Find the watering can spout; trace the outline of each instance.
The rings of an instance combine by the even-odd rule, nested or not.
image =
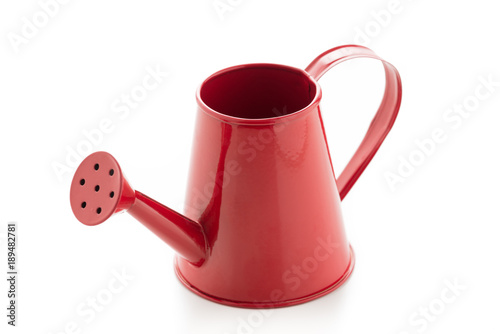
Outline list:
[[[114,214],[126,211],[174,249],[177,253],[188,261],[196,265],[202,265],[208,253],[208,246],[203,228],[199,223],[188,218],[138,191],[133,190],[124,176],[118,163],[108,152],[97,152],[88,156],[79,166],[72,181],[70,195],[71,207],[77,219],[85,225],[94,226],[102,223]]]

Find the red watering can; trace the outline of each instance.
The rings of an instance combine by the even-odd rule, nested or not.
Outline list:
[[[361,46],[347,45],[328,50],[316,58],[305,70],[278,64],[250,64],[231,67],[213,74],[203,82],[196,94],[198,107],[195,133],[184,214],[179,213],[131,188],[115,159],[109,153],[97,152],[87,157],[78,168],[72,181],[70,198],[72,210],[79,221],[87,225],[99,225],[116,212],[127,211],[176,251],[175,268],[178,277],[188,289],[209,300],[232,306],[259,308],[287,306],[306,302],[327,294],[341,285],[351,274],[354,264],[354,257],[344,231],[340,203],[369,163],[394,123],[400,106],[402,91],[400,77],[395,67],[380,58],[369,49]],[[334,174],[319,105],[322,95],[318,80],[330,68],[343,61],[358,57],[374,58],[383,61],[386,78],[386,88],[381,104],[362,142],[338,180]]]

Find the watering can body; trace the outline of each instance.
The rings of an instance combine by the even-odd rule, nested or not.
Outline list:
[[[220,119],[199,106],[186,201],[185,214],[202,225],[205,232],[210,252],[204,264],[197,266],[179,256],[176,262],[177,273],[183,283],[192,290],[207,297],[233,304],[270,306],[312,298],[333,288],[348,276],[354,262],[345,234],[340,207],[340,199],[330,159],[319,104],[309,106],[309,110],[294,117],[273,118],[253,124],[230,123]],[[281,113],[285,106],[279,106]]]
[[[339,287],[351,274],[354,264],[354,256],[346,237],[341,211],[341,201],[367,166],[394,123],[401,101],[401,84],[398,71],[367,48],[349,45],[331,49],[319,56],[304,70],[278,64],[252,64],[236,66],[219,71],[205,80],[197,91],[197,113],[184,213],[178,213],[139,192],[131,189],[114,158],[102,151],[88,157],[78,169],[72,183],[71,204],[76,217],[86,225],[98,225],[118,211],[127,211],[176,250],[175,269],[180,281],[190,290],[208,299],[231,306],[264,308],[294,305],[317,298]],[[328,69],[343,61],[357,57],[366,57],[382,60],[386,76],[386,89],[379,109],[362,143],[337,180],[334,173],[320,109],[322,91],[317,81]],[[94,201],[88,200],[95,188],[83,189],[89,184],[97,183],[106,193]]]

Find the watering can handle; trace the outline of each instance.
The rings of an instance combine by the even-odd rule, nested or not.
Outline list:
[[[341,200],[345,197],[371,160],[384,140],[394,123],[400,107],[402,92],[401,80],[397,69],[392,65],[379,57],[371,50],[365,47],[356,45],[344,45],[328,50],[320,55],[310,63],[305,70],[317,81],[330,69],[334,66],[344,61],[355,58],[362,57],[373,58],[382,61],[384,67],[386,78],[386,86],[382,101],[375,116],[372,121],[366,134],[360,145],[343,171],[337,179],[337,184],[339,191]]]

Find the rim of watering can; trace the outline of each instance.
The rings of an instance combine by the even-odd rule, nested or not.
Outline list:
[[[319,84],[309,73],[302,69],[291,66],[271,63],[252,63],[248,64],[245,64],[233,66],[217,71],[205,79],[198,87],[196,93],[196,97],[197,103],[201,110],[220,121],[233,124],[258,125],[270,125],[290,121],[305,116],[318,105],[322,97],[322,92]],[[247,118],[232,116],[219,112],[213,109],[206,104],[201,96],[201,91],[207,82],[214,78],[230,72],[253,68],[271,68],[294,72],[304,76],[311,84],[315,86],[316,91],[314,96],[306,106],[294,112],[280,116],[277,116],[265,118]]]

